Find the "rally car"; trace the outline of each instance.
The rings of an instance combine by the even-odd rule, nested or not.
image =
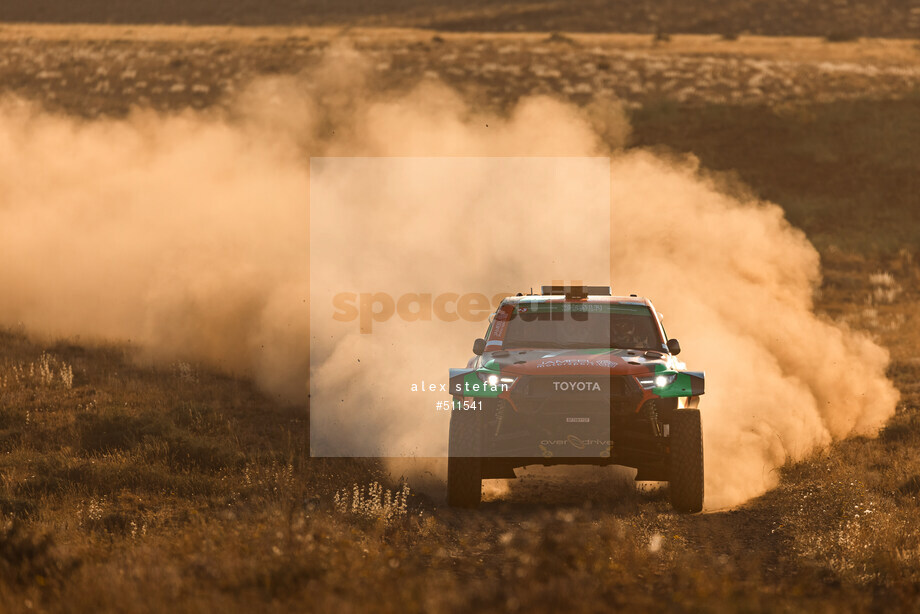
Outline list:
[[[453,400],[449,438],[448,501],[451,506],[476,507],[481,501],[481,479],[516,477],[514,469],[530,465],[584,464],[622,465],[638,469],[636,480],[668,481],[672,507],[685,513],[702,510],[704,485],[701,420],[698,405],[704,390],[704,373],[685,370],[685,365],[676,358],[680,351],[679,341],[667,337],[659,315],[650,301],[635,295],[617,297],[605,286],[543,286],[541,293],[505,298],[492,316],[485,338],[476,339],[467,369],[451,369],[449,387]]]

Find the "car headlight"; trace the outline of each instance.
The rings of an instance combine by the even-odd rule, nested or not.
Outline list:
[[[674,382],[677,376],[676,373],[658,374],[638,377],[637,379],[640,385],[643,389],[664,388]]]
[[[501,386],[504,388],[510,387],[518,378],[510,376],[500,376],[497,374],[492,373],[476,372],[479,379],[490,386],[496,387],[497,386]]]
[[[499,377],[497,374],[477,372],[477,376],[478,376],[480,380],[492,386],[497,386],[499,382]]]

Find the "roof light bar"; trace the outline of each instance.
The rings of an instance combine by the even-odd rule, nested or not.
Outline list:
[[[582,286],[550,285],[543,285],[540,292],[544,295],[558,296],[562,295],[568,298],[584,298],[589,295],[612,296],[612,291],[610,286]]]

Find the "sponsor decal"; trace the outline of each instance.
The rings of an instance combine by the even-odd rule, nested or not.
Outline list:
[[[542,368],[566,366],[590,366],[596,363],[592,362],[592,361],[580,359],[559,359],[557,360],[545,361],[537,365],[537,368]]]
[[[567,423],[590,423],[590,417],[567,417],[566,420]]]
[[[546,360],[536,366],[536,368],[543,368],[569,366],[598,366],[611,368],[615,368],[621,365],[621,361],[606,359],[589,360],[583,359],[559,359],[555,360]],[[551,354],[543,357],[548,358]]]
[[[593,303],[578,303],[570,305],[570,312],[602,312],[606,306],[604,305]]]
[[[570,381],[553,381],[555,391],[577,391],[581,392],[586,391],[601,391],[600,385],[596,382]]]

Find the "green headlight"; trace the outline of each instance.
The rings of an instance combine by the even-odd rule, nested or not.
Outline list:
[[[677,376],[677,373],[662,373],[658,374],[638,377],[637,379],[641,387],[644,389],[663,388],[668,386],[674,382]]]
[[[484,382],[491,386],[497,386],[499,383],[499,377],[497,374],[484,372],[476,372],[479,379]]]

